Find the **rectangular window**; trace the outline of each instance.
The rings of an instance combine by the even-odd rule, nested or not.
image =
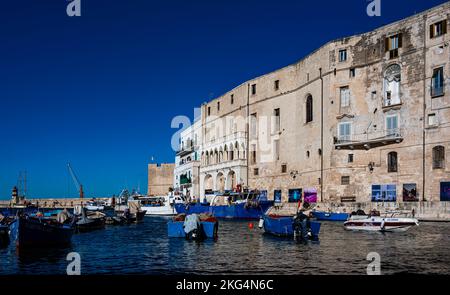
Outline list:
[[[431,93],[432,97],[435,97],[444,95],[444,72],[443,67],[438,68],[433,70],[432,84],[432,88]]]
[[[207,113],[209,117],[211,114],[211,107],[208,107],[208,110]]]
[[[386,116],[386,136],[395,136],[399,135],[398,120],[398,116],[396,115]]]
[[[351,68],[349,71],[350,78],[352,78],[356,76],[356,69],[355,68]]]
[[[234,94],[232,94],[231,97],[231,104],[234,104]]]
[[[339,131],[338,138],[340,142],[347,142],[351,140],[351,123],[349,122],[343,122],[345,123],[340,123],[338,129]]]
[[[348,86],[344,87],[341,87],[340,90],[340,95],[341,107],[349,107],[350,105],[350,90]]]
[[[341,50],[339,50],[339,62],[343,62],[347,60],[347,50],[345,49]]]
[[[280,130],[280,124],[281,126],[280,117],[280,109],[278,108],[276,109],[274,109],[274,114],[275,120],[274,125],[275,123],[274,128],[274,132],[279,132]]]
[[[348,163],[353,163],[354,159],[354,154],[348,154]]]
[[[438,22],[431,25],[430,28],[430,38],[433,38],[441,36],[447,33],[447,20],[443,20],[443,21]]]
[[[385,46],[386,52],[389,52],[390,58],[391,59],[398,57],[399,53],[398,54],[398,49],[402,47],[402,34],[399,34],[385,38]]]
[[[257,139],[258,137],[257,120],[257,113],[253,113],[252,115],[251,113],[251,119],[250,117],[251,123],[250,121],[251,127],[251,138],[253,139]]]
[[[251,87],[251,91],[252,95],[256,95],[256,84],[252,84]]]
[[[438,125],[437,121],[436,114],[429,114],[428,117],[428,126],[436,126]]]
[[[281,173],[287,173],[287,164],[283,164],[282,166],[281,164]]]
[[[217,108],[219,112],[220,110],[220,102],[217,102]]]
[[[279,82],[281,81],[277,80],[274,82],[274,87],[275,91],[279,90]]]
[[[256,164],[256,160],[257,156],[256,151],[256,144],[252,144],[251,155],[251,162],[252,164]]]
[[[274,160],[277,161],[280,159],[280,147],[279,140],[274,140]]]
[[[259,169],[258,168],[254,168],[254,175],[257,176],[259,175]]]
[[[342,176],[341,179],[341,185],[349,185],[350,183],[350,176]]]

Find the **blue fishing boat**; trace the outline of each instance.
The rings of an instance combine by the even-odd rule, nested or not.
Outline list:
[[[16,247],[42,247],[65,246],[69,245],[71,243],[71,239],[74,232],[75,226],[74,219],[68,219],[62,223],[52,218],[38,217],[23,215],[17,218],[10,226],[11,234],[12,239],[16,241]]]
[[[350,214],[346,213],[325,212],[323,211],[313,211],[312,213],[314,218],[315,217],[317,220],[324,221],[347,221],[350,216]]]
[[[268,201],[267,198],[257,193],[252,192],[246,194],[236,193],[232,193],[214,196],[210,203],[175,204],[175,208],[178,214],[203,214],[201,213],[209,214],[217,218],[232,219],[246,219],[250,220],[254,219],[258,219],[262,217],[267,209],[273,206],[273,201]]]
[[[5,225],[1,225],[0,223],[0,248],[2,248],[8,245],[9,243],[9,227]]]
[[[168,222],[168,238],[182,238],[198,240],[202,240],[206,238],[216,239],[218,235],[218,222],[216,218],[209,216],[204,216],[202,217],[196,214],[188,215],[181,214],[174,218]]]
[[[303,227],[300,222],[298,224],[293,216],[282,216],[270,214],[271,215],[263,215],[263,226],[265,233],[277,236],[284,237],[298,236],[306,238],[309,234],[309,239],[314,240],[318,240],[321,224],[318,222],[313,221],[307,222]]]

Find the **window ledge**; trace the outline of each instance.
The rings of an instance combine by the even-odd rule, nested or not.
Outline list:
[[[445,93],[441,93],[443,94],[431,95],[431,98],[437,98],[445,96]]]
[[[383,108],[382,106],[383,111],[387,111],[393,109],[400,109],[403,104],[401,101],[400,103],[388,105],[383,105]]]

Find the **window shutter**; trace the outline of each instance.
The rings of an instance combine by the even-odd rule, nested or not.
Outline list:
[[[443,34],[446,34],[447,32],[447,20],[443,20],[442,22]]]
[[[389,39],[387,36],[385,39],[385,52],[389,51]]]
[[[403,37],[402,39],[403,35],[401,32],[399,35],[398,33],[398,47],[401,48],[402,48],[402,43]]]
[[[430,27],[430,39],[434,38],[434,26],[433,23]]]

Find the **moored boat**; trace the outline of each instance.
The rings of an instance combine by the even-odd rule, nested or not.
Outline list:
[[[168,236],[171,238],[185,238],[189,240],[202,240],[206,238],[210,238],[215,239],[218,237],[218,221],[216,218],[209,215],[201,214],[200,215],[194,214],[189,215],[182,214],[178,215],[168,222]]]
[[[199,214],[204,213],[209,214],[217,218],[232,219],[245,219],[249,220],[261,218],[264,214],[265,211],[273,205],[273,201],[269,201],[256,192],[252,192],[248,193],[232,193],[221,195],[217,195],[213,197],[210,203],[205,203],[175,204],[175,207],[178,214],[184,213],[185,214]]]
[[[350,214],[343,212],[333,212],[317,211],[313,211],[312,214],[318,221],[345,221],[349,218]]]
[[[419,225],[419,221],[415,218],[403,217],[398,217],[401,215],[405,215],[406,213],[391,212],[387,212],[382,216],[367,216],[366,218],[356,217],[352,217],[344,223],[344,227],[346,230],[363,231],[393,232],[405,232],[411,228]]]
[[[57,219],[51,218],[29,216],[27,215],[19,215],[16,220],[10,226],[12,240],[15,240],[16,246],[20,248],[25,247],[47,247],[66,246],[70,245],[72,236],[75,228],[75,223],[73,218],[68,218],[67,216],[59,215]]]
[[[142,210],[146,211],[146,216],[173,216],[177,214],[177,212],[175,208],[175,204],[179,203],[183,203],[185,201],[179,196],[173,196],[167,195],[165,196],[141,196],[137,199],[140,203]]]
[[[2,248],[8,245],[9,243],[9,227],[5,225],[0,224],[0,248]]]
[[[76,225],[77,232],[86,232],[105,228],[105,219],[106,221],[105,214],[97,211],[93,212],[91,212],[87,211],[87,208],[81,208],[81,212],[82,212],[81,216],[79,216],[77,220]]]
[[[320,222],[312,221],[310,219],[310,214],[311,205],[305,203],[301,209],[295,204],[285,204],[275,207],[271,207],[263,216],[260,221],[259,227],[264,229],[265,233],[281,237],[294,237],[294,239],[300,242],[305,242],[309,240],[318,241],[321,226]]]

